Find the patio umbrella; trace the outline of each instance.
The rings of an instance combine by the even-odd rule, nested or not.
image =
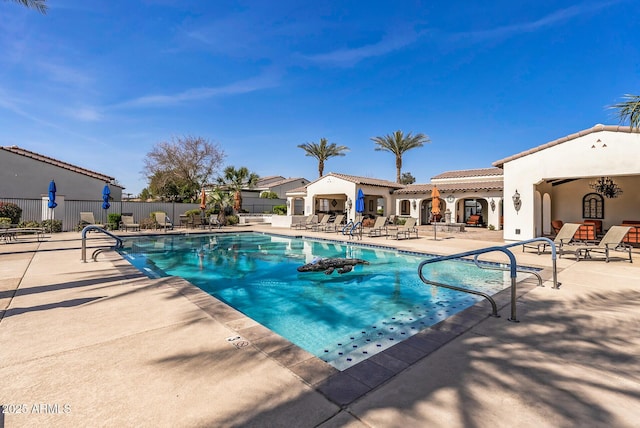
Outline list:
[[[201,217],[204,218],[204,212],[206,208],[206,195],[205,190],[203,187],[201,193],[200,197],[200,201]]]
[[[57,205],[56,201],[55,203],[56,193],[57,191],[55,181],[52,179],[49,185],[48,192],[49,201],[48,202],[48,207],[52,209],[54,209]]]
[[[109,204],[110,196],[110,190],[108,184],[105,184],[104,189],[103,187],[102,197],[103,201],[102,208],[106,210],[106,209],[110,208],[110,202]]]
[[[432,201],[432,205],[431,212],[433,216],[434,228],[434,241],[437,237],[437,216],[441,213],[440,206],[440,193],[435,185],[431,193]]]
[[[364,212],[365,208],[365,198],[362,189],[359,189],[357,195],[355,206],[355,209],[356,213],[360,213],[361,214]]]

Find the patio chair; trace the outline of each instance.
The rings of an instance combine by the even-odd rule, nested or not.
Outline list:
[[[105,225],[101,223],[97,223],[95,220],[93,212],[80,212],[80,220],[79,225],[83,228],[89,225],[93,225],[98,226],[103,228],[106,226]]]
[[[209,227],[209,231],[210,230],[213,228],[218,228],[218,229],[222,227],[222,223],[219,220],[217,216],[212,214],[209,219],[208,223]]]
[[[297,223],[292,224],[291,227],[293,229],[306,229],[308,224],[309,225],[313,224],[317,222],[317,215],[311,215],[307,216],[307,217],[303,222]]]
[[[574,240],[574,236],[581,225],[573,223],[564,223],[561,227],[553,240],[556,246],[559,257],[562,257],[564,250],[564,246],[569,244]],[[549,244],[546,242],[530,242],[532,243],[523,244],[523,253],[528,248],[535,249],[538,255],[544,252]]]
[[[140,230],[140,224],[135,223],[133,215],[122,215],[121,217],[120,228],[125,230],[125,232],[131,229],[135,231],[136,230]]]
[[[162,212],[156,212],[155,215],[156,222],[159,228],[164,228],[165,233],[167,229],[173,229],[173,225],[170,220],[166,213]]]
[[[328,224],[331,217],[330,215],[324,215],[322,219],[318,222],[310,225],[311,226],[306,228],[308,229],[312,229],[314,231],[319,231],[324,228]]]
[[[551,222],[551,226],[553,230],[553,234],[556,235],[557,235],[563,226],[564,224],[562,220],[552,220]]]
[[[367,236],[372,237],[377,237],[382,236],[384,230],[386,236],[386,232],[387,216],[380,216],[376,218],[374,225],[367,229]]]
[[[324,232],[336,232],[340,231],[343,227],[343,223],[344,221],[345,215],[341,214],[340,215],[336,215],[336,216],[333,221],[328,223],[322,230]]]
[[[632,247],[623,243],[623,239],[630,229],[630,227],[622,226],[612,226],[603,237],[597,245],[589,245],[579,246],[574,249],[577,261],[589,258],[592,259],[593,253],[602,253],[607,263],[610,261],[611,256],[610,252],[613,251],[627,253],[628,255],[629,262],[632,263],[632,255],[631,251]]]
[[[416,222],[417,222],[416,218],[408,217],[404,225],[400,226],[397,228],[393,228],[394,232],[393,234],[387,234],[387,239],[390,235],[393,239],[401,240],[399,239],[407,239],[412,237],[412,235],[415,235],[415,238],[418,238],[418,230],[416,226]]]

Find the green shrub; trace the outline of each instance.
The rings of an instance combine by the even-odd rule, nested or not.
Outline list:
[[[140,228],[143,229],[155,229],[157,226],[157,222],[155,221],[155,217],[153,218],[142,218],[140,222]]]
[[[191,216],[200,216],[201,214],[201,210],[199,209],[190,209],[192,210],[187,210],[184,214],[184,215]]]
[[[401,226],[406,224],[407,218],[397,218],[396,220],[396,224]]]
[[[109,230],[118,230],[119,228],[120,223],[121,219],[121,214],[115,213],[109,213],[107,217],[107,226]]]
[[[239,217],[236,215],[228,215],[230,216],[226,216],[226,224],[229,225],[235,225],[239,223]]]
[[[22,209],[17,205],[13,203],[7,202],[0,202],[0,217],[6,218],[10,218],[11,220],[10,224],[19,224],[22,213]]]
[[[488,227],[489,230],[495,230],[495,226],[491,224],[489,224]]]
[[[36,228],[41,227],[41,224],[37,221],[29,220],[31,221],[21,221],[18,225],[19,228]]]
[[[273,207],[273,213],[279,215],[286,215],[287,211],[287,209],[286,205],[277,205]]]
[[[265,191],[260,194],[260,198],[273,199],[277,199],[279,198],[277,193],[270,191]]]
[[[62,221],[60,220],[44,220],[42,223],[42,227],[43,227],[48,231],[52,233],[57,233],[62,231]]]
[[[5,225],[10,225],[11,223],[11,218],[7,217],[0,217],[0,224]]]

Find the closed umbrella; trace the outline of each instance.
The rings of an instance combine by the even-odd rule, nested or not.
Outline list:
[[[365,208],[365,197],[363,192],[362,189],[359,189],[357,195],[355,207],[356,212],[360,214],[364,212]]]
[[[49,208],[54,209],[57,205],[57,204],[55,200],[57,191],[55,181],[52,179],[49,185],[48,192],[48,199],[49,197],[48,206]]]
[[[105,185],[103,189],[102,196],[103,202],[102,207],[105,211],[105,218],[103,218],[103,224],[106,224],[106,210],[111,207],[109,202],[110,196],[110,190],[108,184],[105,184]]]
[[[437,238],[437,216],[441,213],[440,206],[440,193],[435,185],[431,193],[432,201],[432,205],[431,212],[433,217],[434,227],[434,240],[438,239]]]
[[[200,199],[201,218],[204,220],[204,212],[206,208],[206,195],[204,187],[201,192]]]

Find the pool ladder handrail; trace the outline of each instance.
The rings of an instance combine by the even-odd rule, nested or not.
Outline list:
[[[542,237],[539,237],[504,245],[503,248],[508,248],[525,244],[538,241],[542,241],[545,242],[551,246],[552,267],[553,279],[553,289],[558,289],[561,284],[557,281],[556,244],[548,238]],[[474,258],[474,262],[476,266],[482,269],[489,269],[506,271],[507,269],[503,267],[481,265],[478,259],[480,255],[476,255]],[[541,275],[534,271],[526,269],[519,269],[516,265],[516,271],[522,273],[528,273],[536,276],[540,287],[544,287]]]
[[[500,246],[495,246],[444,256],[439,256],[425,260],[418,265],[418,273],[420,278],[424,283],[436,286],[477,295],[484,297],[491,303],[492,311],[491,316],[495,317],[499,317],[497,310],[497,306],[494,299],[486,293],[475,290],[465,288],[437,282],[425,278],[422,271],[425,265],[442,261],[457,259],[465,257],[497,251],[505,253],[510,261],[509,267],[511,282],[511,315],[508,320],[514,322],[518,322],[516,315],[516,307],[515,303],[516,289],[516,260],[514,254],[509,250]]]
[[[515,246],[537,241],[542,241],[550,244],[552,251],[554,288],[558,288],[556,264],[556,252],[555,243],[548,238],[540,237],[501,246],[496,246],[445,256],[438,256],[434,258],[423,261],[418,267],[418,273],[420,278],[424,283],[481,296],[486,298],[492,304],[492,311],[491,316],[498,317],[497,306],[494,300],[489,294],[478,291],[437,282],[425,278],[422,272],[424,265],[441,261],[461,258],[474,255],[473,263],[480,268],[488,268],[480,265],[478,259],[479,255],[491,252],[498,251],[505,253],[509,258],[510,262],[508,268],[495,267],[493,269],[505,271],[510,270],[511,288],[511,315],[508,320],[514,322],[518,322],[516,315],[516,282],[517,272],[521,272],[532,273],[537,276],[540,285],[542,285],[542,279],[540,275],[532,271],[517,268],[516,260],[514,255],[508,248]]]
[[[353,220],[351,220],[343,227],[342,232],[343,235],[348,235],[350,239],[351,238],[355,236],[357,238],[361,239],[362,237],[362,223],[359,221],[354,223]],[[354,232],[355,230],[355,234],[354,236]]]
[[[99,226],[95,225],[88,225],[83,228],[82,233],[82,256],[81,254],[82,261],[86,263],[86,236],[87,232],[92,231],[96,231],[101,232],[115,239],[116,243],[114,247],[104,248],[99,248],[94,251],[91,258],[96,261],[98,254],[103,251],[121,248],[123,247],[123,242],[121,238],[109,232],[103,228]]]

